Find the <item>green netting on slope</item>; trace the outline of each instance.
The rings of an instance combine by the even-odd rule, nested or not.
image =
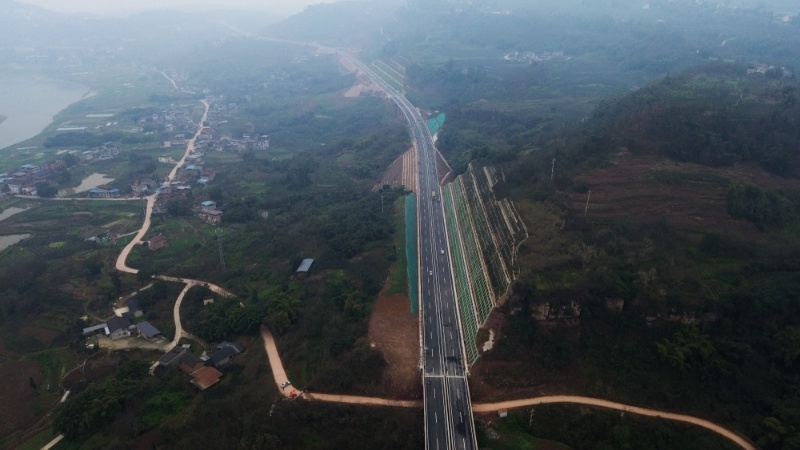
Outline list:
[[[467,269],[464,263],[464,256],[462,251],[460,234],[455,217],[456,213],[452,198],[452,188],[455,184],[450,184],[441,189],[445,208],[445,216],[448,233],[448,240],[452,258],[455,283],[465,348],[467,355],[467,364],[471,365],[478,359],[478,352],[476,347],[478,324],[468,278]]]
[[[432,117],[427,121],[427,125],[431,135],[435,135],[444,123],[446,117],[444,113],[441,113],[436,116]]]
[[[419,301],[418,296],[418,248],[417,237],[416,214],[416,194],[411,194],[405,197],[406,252],[407,260],[407,269],[409,288],[409,296],[411,304],[411,313],[418,314]]]

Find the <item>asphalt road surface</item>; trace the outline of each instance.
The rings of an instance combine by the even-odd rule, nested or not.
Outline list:
[[[377,83],[400,108],[409,124],[413,139],[418,147],[419,175],[418,215],[420,296],[422,323],[422,358],[425,416],[426,448],[430,450],[461,449],[469,450],[477,448],[467,377],[467,369],[453,280],[437,171],[433,141],[426,124],[416,108],[400,93],[386,83],[367,66],[353,57],[349,59]]]

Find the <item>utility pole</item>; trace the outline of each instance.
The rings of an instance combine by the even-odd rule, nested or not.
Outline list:
[[[588,208],[590,196],[591,194],[591,190],[588,191],[587,199],[585,207],[584,215],[585,217],[588,211]]]
[[[556,160],[555,158],[552,159],[551,174],[551,179],[550,177],[551,182],[552,182],[554,174],[554,167]]]
[[[225,268],[225,263],[223,254],[222,241],[222,236],[220,231],[218,227],[217,229],[216,227],[215,234],[217,238],[219,253],[220,264],[223,269]]]

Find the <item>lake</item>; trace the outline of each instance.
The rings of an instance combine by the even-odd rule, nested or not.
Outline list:
[[[0,150],[33,137],[37,135],[52,123],[54,116],[71,104],[76,102],[89,95],[90,91],[88,87],[75,83],[56,80],[16,77],[0,77],[0,116],[8,117],[0,123]]]

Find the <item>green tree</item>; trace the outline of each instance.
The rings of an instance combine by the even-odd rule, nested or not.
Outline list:
[[[39,182],[35,184],[37,194],[41,197],[49,198],[53,197],[58,193],[58,189],[54,186],[48,182]]]

